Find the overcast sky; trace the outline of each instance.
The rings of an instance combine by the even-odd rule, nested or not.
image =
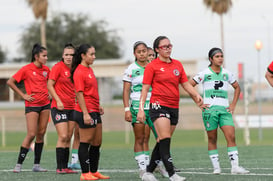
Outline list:
[[[205,61],[209,49],[216,46],[220,47],[221,43],[220,36],[220,17],[205,7],[202,0],[77,0],[49,0],[48,19],[50,19],[53,13],[61,12],[90,14],[91,19],[98,20],[106,20],[109,24],[108,29],[116,29],[119,35],[122,39],[120,46],[124,53],[122,58],[126,60],[133,60],[132,47],[134,42],[140,40],[144,41],[151,46],[153,41],[157,36],[162,35],[168,36],[174,46],[173,49],[172,57],[178,59],[194,59],[203,60],[203,65],[208,65]],[[225,49],[225,59],[227,68],[237,74],[237,64],[240,62],[244,63],[247,78],[257,80],[257,68],[258,63],[257,52],[254,45],[257,40],[261,40],[263,44],[263,48],[260,52],[261,58],[261,75],[264,82],[264,71],[273,58],[273,45],[272,40],[273,32],[273,4],[272,0],[234,0],[232,8],[224,17]],[[18,46],[18,40],[24,28],[35,21],[33,13],[24,0],[1,0],[0,13],[0,44],[3,48],[8,50],[8,58],[19,57]]]

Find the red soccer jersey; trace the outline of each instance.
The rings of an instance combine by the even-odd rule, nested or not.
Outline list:
[[[25,101],[25,106],[28,107],[38,107],[46,105],[50,103],[49,98],[49,96],[47,88],[47,82],[49,75],[50,71],[48,67],[44,65],[40,68],[35,65],[33,62],[22,67],[18,72],[13,75],[13,77],[18,83],[22,81],[24,81],[25,88],[28,95],[34,94],[32,97],[36,99],[33,102]]]
[[[172,108],[178,108],[179,106],[179,83],[183,83],[188,81],[186,74],[183,67],[181,63],[177,60],[172,59],[170,63],[167,63],[162,61],[158,58],[157,58],[147,65],[144,72],[143,83],[143,84],[147,84],[152,86],[152,95],[150,101],[150,103],[155,103]]]
[[[83,92],[83,94],[85,102],[88,112],[99,112],[99,101],[98,86],[96,78],[91,67],[86,67],[80,64],[79,64],[74,73],[73,77],[74,81],[74,84],[76,92]],[[83,112],[82,111],[78,103],[77,103],[75,107],[75,110],[81,112]]]
[[[273,60],[268,67],[268,71],[273,74]]]
[[[52,69],[50,73],[49,79],[51,79],[55,81],[55,83],[54,87],[57,94],[61,100],[64,106],[64,109],[68,109],[69,110],[74,109],[75,105],[75,97],[74,86],[70,79],[70,68],[65,65],[63,61],[60,61],[52,67]],[[57,104],[55,99],[53,97],[51,107],[53,108],[57,108]]]

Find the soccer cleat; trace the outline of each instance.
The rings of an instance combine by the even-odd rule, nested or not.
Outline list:
[[[13,170],[14,173],[20,173],[21,172],[22,164],[16,164],[16,165]]]
[[[81,169],[81,167],[79,163],[75,163],[71,164],[68,164],[68,168],[73,169],[78,169],[76,170]]]
[[[47,172],[47,169],[42,168],[40,165],[41,164],[34,164],[33,168],[32,169],[33,172]]]
[[[221,169],[219,168],[214,168],[213,174],[219,175],[220,173],[221,175]]]
[[[82,173],[80,177],[80,180],[98,180],[98,178],[94,176],[89,172],[90,173]]]
[[[184,177],[180,176],[175,173],[175,174],[170,177],[169,180],[172,181],[184,181],[187,179]]]
[[[139,174],[140,179],[141,179],[143,175],[146,171],[147,170],[141,170],[140,169]]]
[[[145,172],[142,177],[142,181],[158,181],[155,177],[151,172]]]
[[[231,174],[246,174],[250,172],[250,171],[245,169],[245,168],[238,166],[236,167],[232,167],[231,172]]]
[[[68,168],[66,168],[61,170],[64,170],[66,174],[77,174],[78,172]]]
[[[108,176],[102,175],[101,173],[97,172],[93,173],[91,173],[91,174],[99,179],[110,179],[110,177]]]
[[[64,169],[56,169],[56,173],[59,174],[65,174],[66,173]]]

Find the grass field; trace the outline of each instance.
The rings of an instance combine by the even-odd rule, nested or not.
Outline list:
[[[175,165],[183,170],[180,175],[187,177],[187,180],[196,180],[204,181],[217,180],[234,181],[249,180],[254,181],[273,180],[273,164],[272,129],[263,129],[263,141],[258,141],[258,130],[254,129],[250,131],[251,135],[251,146],[245,146],[243,139],[243,130],[237,130],[236,134],[240,157],[240,161],[241,165],[249,169],[252,173],[245,175],[230,175],[230,165],[226,151],[225,142],[222,133],[219,132],[219,152],[222,170],[222,175],[215,175],[211,174],[212,170],[210,161],[207,152],[207,144],[205,140],[204,132],[199,130],[177,130],[172,141],[172,154]],[[27,181],[31,180],[48,181],[70,181],[79,180],[80,174],[66,175],[58,175],[54,172],[56,167],[55,154],[56,132],[49,132],[47,136],[47,145],[44,150],[41,165],[50,171],[46,173],[34,173],[31,171],[33,160],[33,152],[29,152],[23,166],[23,171],[18,174],[13,173],[12,171],[17,159],[18,150],[25,133],[9,133],[7,135],[7,144],[5,148],[0,147],[0,180],[18,181],[21,180]],[[130,137],[130,144],[125,144],[125,132],[105,132],[103,135],[103,145],[101,151],[100,169],[102,173],[109,175],[112,181],[139,180],[135,161],[133,157],[133,136],[131,132]],[[163,178],[156,173],[156,177],[160,180],[169,180]],[[151,137],[151,149],[154,144],[154,139]]]

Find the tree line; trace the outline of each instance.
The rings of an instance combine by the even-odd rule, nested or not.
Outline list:
[[[94,45],[96,48],[96,57],[100,59],[120,58],[122,54],[120,47],[122,41],[118,34],[117,30],[113,29],[108,29],[108,24],[105,20],[100,20],[96,21],[91,19],[88,15],[82,14],[77,14],[59,13],[54,15],[50,20],[46,22],[46,41],[48,53],[48,61],[54,61],[59,60],[62,56],[63,47],[67,43],[72,43],[76,46],[82,43],[88,43]],[[40,23],[36,21],[32,23],[23,30],[21,36],[19,40],[19,50],[21,57],[16,57],[11,61],[18,62],[28,62],[31,57],[31,51],[33,44],[40,43],[41,38]],[[7,54],[0,45],[0,62],[4,61],[7,55]]]

